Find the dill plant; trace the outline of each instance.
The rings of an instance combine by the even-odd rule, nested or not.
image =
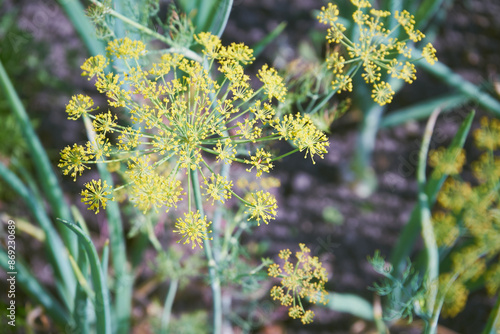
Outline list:
[[[212,224],[204,209],[205,205],[226,205],[228,200],[235,199],[242,204],[244,217],[251,222],[269,224],[278,215],[276,198],[267,190],[253,187],[244,193],[238,193],[231,180],[221,172],[223,166],[238,163],[246,165],[247,171],[260,178],[272,170],[274,161],[295,152],[301,152],[314,163],[315,158],[323,158],[329,144],[326,135],[315,126],[308,115],[288,114],[280,117],[277,103],[285,102],[287,91],[282,78],[275,69],[265,65],[258,71],[257,77],[261,83],[259,88],[253,89],[243,67],[254,60],[253,51],[242,43],[224,46],[218,37],[209,33],[199,33],[193,37],[201,47],[203,56],[194,60],[177,53],[166,53],[157,59],[150,58],[145,44],[127,37],[110,41],[106,49],[108,54],[89,57],[81,67],[83,75],[94,81],[97,91],[106,96],[109,109],[99,113],[91,97],[80,94],[73,96],[66,107],[68,118],[74,120],[84,117],[90,119],[96,136],[83,145],[75,144],[62,149],[59,166],[65,175],[70,175],[75,180],[94,164],[105,164],[122,178],[122,184],[114,187],[99,179],[87,182],[81,192],[82,200],[95,214],[106,207],[108,201],[125,197],[144,214],[178,209],[180,202],[185,202],[172,230],[179,235],[178,242],[205,249],[210,271],[211,286],[214,292],[214,303],[220,302],[220,280],[211,240],[220,231],[210,229]],[[285,139],[295,147],[291,151],[278,155],[272,154],[264,144]],[[106,71],[114,57],[123,63],[115,73]],[[308,322],[312,321],[312,312],[307,312]],[[214,324],[216,332],[221,325]]]
[[[212,226],[210,214],[205,214],[205,205],[226,206],[231,199],[241,202],[244,219],[257,225],[270,223],[277,216],[277,201],[270,191],[257,187],[241,187],[238,192],[222,167],[236,163],[247,165],[247,171],[260,178],[272,170],[274,162],[292,153],[301,152],[314,163],[316,157],[323,158],[329,144],[327,136],[315,126],[315,113],[284,113],[288,97],[284,80],[274,68],[264,65],[258,72],[259,88],[253,89],[244,68],[254,61],[253,51],[241,42],[224,46],[218,37],[207,32],[190,35],[195,29],[185,21],[178,20],[169,38],[159,38],[175,46],[155,58],[157,52],[149,53],[144,42],[126,37],[117,39],[108,27],[106,16],[110,13],[154,37],[160,36],[113,11],[108,3],[92,2],[96,5],[90,13],[101,30],[101,34],[109,39],[107,54],[90,57],[81,67],[83,75],[94,81],[98,92],[105,95],[110,109],[99,114],[91,97],[79,94],[72,97],[66,108],[69,119],[90,118],[97,135],[85,144],[69,146],[62,150],[59,167],[74,180],[94,164],[105,164],[121,177],[122,184],[112,187],[103,180],[90,180],[81,193],[83,202],[97,214],[109,201],[125,197],[144,214],[174,209],[177,217],[172,232],[179,235],[178,242],[205,249],[214,299],[214,312],[219,312],[221,275],[219,265],[223,265],[212,246],[212,241],[221,232]],[[324,64],[328,73],[324,78],[331,79],[332,93],[353,90],[353,78],[361,68],[364,82],[372,85],[371,98],[380,105],[391,103],[394,93],[386,75],[411,83],[417,78],[410,44],[420,41],[426,36],[414,27],[414,17],[406,11],[394,13],[373,9],[368,1],[352,1],[357,8],[352,17],[360,32],[359,41],[352,41],[344,33],[346,27],[338,22],[339,12],[336,5],[330,4],[322,9],[318,17],[319,22],[329,25],[326,41],[342,45],[339,51],[330,52]],[[291,253],[288,249],[280,252],[280,258],[285,262],[282,268],[268,259],[261,266],[269,266],[268,275],[280,279],[282,285],[273,287],[271,297],[289,308],[289,317],[300,318],[304,325],[313,321],[314,313],[304,307],[302,299],[327,303],[325,285],[328,281],[328,275],[318,258],[309,256],[310,250],[301,243],[295,266],[289,260]],[[266,145],[279,140],[286,140],[294,146],[294,150],[278,155],[270,151]],[[422,57],[431,64],[437,60],[433,46],[429,43],[423,48]],[[399,24],[389,31],[382,23],[392,16]],[[202,47],[202,57],[187,48],[193,41]],[[339,107],[341,113],[347,109],[348,102]],[[115,72],[107,71],[110,64],[114,65]],[[162,254],[161,246],[154,242],[156,249]],[[214,331],[221,328],[214,319]],[[330,124],[334,118],[327,116]]]
[[[60,168],[75,179],[91,164],[120,162],[125,168],[113,167],[123,176],[129,199],[136,206],[144,212],[161,208],[176,208],[185,193],[178,173],[199,172],[202,177],[200,191],[206,199],[223,203],[234,196],[244,204],[250,219],[268,224],[276,215],[276,200],[270,193],[260,190],[241,196],[235,193],[231,181],[218,173],[221,164],[242,163],[248,165],[247,171],[256,170],[257,177],[272,170],[273,162],[285,155],[274,157],[259,144],[283,139],[291,141],[296,147],[291,153],[304,150],[306,156],[322,158],[328,147],[327,137],[314,126],[307,115],[285,115],[283,119],[277,118],[273,100],[284,101],[286,92],[282,79],[273,68],[264,65],[257,76],[263,84],[254,92],[242,67],[253,60],[252,50],[242,44],[222,46],[218,38],[208,33],[201,33],[194,37],[204,48],[204,62],[208,64],[206,69],[202,63],[187,59],[181,54],[166,54],[148,68],[143,68],[138,60],[147,53],[144,43],[126,38],[110,42],[107,49],[109,53],[125,61],[127,71],[117,74],[104,72],[110,60],[103,56],[90,57],[82,66],[83,74],[95,79],[95,85],[100,93],[106,94],[110,107],[125,108],[131,125],[119,124],[117,115],[109,110],[95,115],[90,113],[96,110],[90,97],[81,95],[74,96],[65,108],[71,120],[85,114],[91,117],[97,137],[83,145],[67,146],[61,153]],[[189,189],[187,198],[189,210],[184,219],[179,219],[176,232],[187,238],[186,242],[199,241],[207,236],[205,217],[190,209],[195,205]],[[110,189],[105,182],[94,180],[85,184],[82,201],[97,213],[118,189]],[[220,83],[211,78],[210,72],[216,69],[224,76]],[[251,148],[241,158],[237,151],[241,146]],[[110,134],[116,134],[116,143],[110,139]],[[128,83],[130,91],[121,87]],[[211,160],[205,155],[214,155]],[[263,92],[264,98],[258,97]],[[119,117],[126,117],[124,112]]]

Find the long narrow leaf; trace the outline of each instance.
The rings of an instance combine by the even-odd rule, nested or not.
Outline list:
[[[439,254],[431,219],[431,215],[428,197],[425,190],[426,182],[426,169],[428,152],[435,123],[440,112],[437,108],[428,121],[425,130],[419,154],[419,161],[417,170],[418,192],[418,203],[422,238],[424,242],[426,258],[426,264],[425,275],[429,289],[427,293],[426,307],[431,313],[434,308],[437,295],[437,290],[435,282],[438,278],[439,272]],[[435,332],[434,322],[430,327],[431,334]]]
[[[31,124],[27,114],[0,60],[0,86],[4,92],[11,108],[18,121],[29,150],[41,187],[57,217],[64,219],[71,218],[69,209],[64,199],[63,194],[56,176],[53,170],[49,159],[42,145]],[[76,238],[63,229],[60,232],[66,246],[73,256],[77,256],[77,249]]]
[[[267,46],[273,41],[282,33],[286,26],[286,22],[282,22],[266,36],[253,46],[252,48],[254,52],[254,57],[258,57],[262,52],[265,48]]]
[[[421,227],[420,225],[418,207],[415,207],[411,214],[408,222],[401,233],[397,243],[392,252],[390,261],[394,268],[395,274],[400,274],[404,269],[402,265],[403,261],[410,253],[418,236]],[[473,110],[462,123],[451,143],[449,148],[463,147],[471,126],[475,113]],[[448,175],[444,175],[439,179],[430,179],[425,186],[425,192],[430,207],[432,207],[435,202],[438,193],[447,176]]]
[[[32,275],[27,267],[17,257],[15,266],[16,268],[16,285],[23,291],[36,303],[42,305],[45,310],[52,320],[53,319],[59,325],[64,327],[72,323],[72,321],[67,310],[63,308],[55,298],[40,284],[38,279]],[[9,259],[7,255],[6,250],[2,247],[0,247],[0,265],[7,272],[11,271],[8,267],[8,263]]]
[[[491,313],[485,328],[482,333],[483,334],[496,334],[498,333],[498,329],[500,326],[500,294],[499,296],[498,294],[496,303]]]
[[[415,15],[415,19],[417,26],[417,28],[421,29],[426,26],[429,21],[440,9],[444,1],[445,0],[423,0],[419,5],[419,7]]]
[[[444,96],[428,100],[392,112],[381,120],[380,127],[381,128],[393,127],[402,124],[411,120],[419,120],[424,119],[430,116],[434,110],[438,108],[444,112],[463,104],[471,99],[461,94],[451,94],[453,95]]]
[[[329,295],[329,301],[326,305],[326,307],[334,311],[348,313],[360,318],[370,321],[374,321],[374,310],[372,305],[366,300],[361,297],[351,294],[344,294],[331,292]]]
[[[78,284],[75,297],[75,305],[73,313],[73,317],[75,320],[75,328],[77,328],[81,334],[85,334],[89,333],[89,323],[87,315],[88,299],[91,295],[83,284]],[[81,275],[80,282],[87,282],[87,266],[88,266],[86,254],[84,249],[82,245],[80,245],[79,257],[78,262],[75,266],[75,271],[80,270]]]
[[[18,195],[20,199],[24,201],[44,232],[45,238],[44,246],[47,252],[58,282],[57,286],[60,289],[61,295],[68,309],[72,311],[74,300],[74,296],[76,285],[76,280],[74,276],[69,262],[66,256],[66,250],[60,238],[50,220],[43,206],[24,185],[21,180],[2,163],[0,163],[0,179],[3,179],[8,186]]]
[[[426,61],[418,61],[416,64],[432,75],[436,77],[451,87],[453,87],[477,103],[482,107],[492,112],[496,117],[500,117],[500,102],[488,94],[484,92],[477,86],[465,80],[459,75],[454,72],[448,67],[441,62],[437,62],[433,65],[428,64]],[[415,58],[421,57],[418,50],[414,50],[415,54]]]
[[[111,319],[109,294],[105,283],[104,276],[102,272],[98,255],[93,243],[89,236],[84,233],[78,226],[70,222],[62,220],[59,220],[68,228],[76,234],[80,242],[85,249],[90,266],[92,282],[94,287],[95,297],[96,328],[96,332],[102,334],[111,334]]]

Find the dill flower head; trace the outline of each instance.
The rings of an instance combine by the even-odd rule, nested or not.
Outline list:
[[[295,256],[297,260],[294,265],[290,259],[291,252],[287,249],[280,251],[279,256],[284,262],[281,266],[275,263],[271,264],[268,269],[268,275],[272,277],[279,277],[281,280],[281,286],[275,286],[271,289],[270,293],[273,300],[279,300],[283,306],[289,306],[293,304],[289,309],[289,316],[294,319],[300,318],[303,324],[307,324],[312,322],[315,314],[310,310],[306,310],[303,306],[302,299],[307,298],[312,303],[320,302],[326,304],[328,301],[326,297],[328,293],[325,290],[324,285],[328,280],[328,276],[326,271],[317,257],[310,257],[310,249],[303,244],[299,244],[300,251],[296,252]]]
[[[327,7],[323,7],[317,18],[319,22],[328,26],[326,39],[330,43],[340,44],[343,48],[339,51],[336,47],[327,57],[326,64],[333,74],[332,88],[340,93],[342,91],[352,91],[352,78],[360,69],[363,73],[361,75],[365,82],[372,85],[372,98],[377,104],[384,105],[391,102],[394,92],[390,84],[384,78],[389,75],[394,78],[399,79],[411,84],[416,78],[416,70],[413,62],[411,49],[408,44],[412,42],[418,42],[426,36],[415,28],[415,17],[405,10],[393,14],[388,11],[374,9],[369,1],[351,0],[352,4],[357,7],[352,16],[354,22],[360,35],[358,40],[351,40],[343,33],[348,29],[338,20],[340,12],[337,6],[330,3]],[[434,64],[437,59],[434,48],[430,42],[422,50],[422,56],[429,64]],[[385,27],[383,22],[391,15],[397,23],[390,31]],[[399,28],[403,29],[406,35],[401,38],[397,38]]]
[[[108,186],[106,181],[101,182],[101,180],[93,180],[85,184],[85,188],[81,193],[82,197],[81,201],[89,206],[89,210],[94,210],[97,215],[98,212],[101,205],[105,209],[112,189]]]
[[[144,42],[124,38],[109,42],[106,51],[122,61],[112,65],[116,72],[106,72],[113,60],[108,56],[101,55],[89,58],[82,66],[83,74],[92,79],[98,92],[106,97],[109,108],[94,116],[93,100],[80,94],[73,97],[67,107],[69,118],[88,117],[97,135],[84,145],[65,148],[61,153],[60,169],[75,178],[92,164],[112,164],[124,182],[116,187],[126,192],[128,200],[144,213],[177,207],[180,201],[186,198],[192,207],[193,196],[187,196],[183,186],[186,174],[195,173],[201,176],[201,184],[194,185],[206,200],[224,202],[233,197],[241,201],[250,220],[267,223],[275,219],[277,212],[276,199],[270,193],[253,189],[250,194],[238,196],[233,188],[233,182],[218,173],[223,164],[240,163],[248,165],[248,171],[256,170],[257,177],[272,170],[274,162],[290,152],[279,155],[272,154],[264,145],[282,139],[291,139],[294,151],[305,151],[306,156],[323,158],[328,146],[328,138],[316,128],[308,116],[290,115],[281,118],[276,112],[277,106],[286,99],[287,91],[284,81],[275,69],[265,64],[259,71],[257,77],[261,81],[254,88],[250,84],[250,78],[245,72],[244,66],[254,61],[253,50],[240,43],[224,46],[218,37],[207,33],[200,33],[193,38],[202,46],[202,59],[193,60],[181,54],[166,53],[156,58],[149,58]],[[189,243],[199,243],[207,226],[206,219],[191,212],[177,222],[176,229]],[[99,207],[86,198],[94,211]]]
[[[99,55],[88,58],[81,67],[82,71],[82,76],[88,76],[90,81],[94,76],[95,76],[103,73],[105,69],[109,64],[109,62],[107,58],[101,55]]]
[[[455,281],[450,284],[450,274],[440,275],[439,283],[440,287],[440,291],[443,291],[444,295],[444,301],[442,311],[442,315],[445,317],[455,317],[458,313],[462,311],[465,306],[468,298],[469,292],[463,283],[459,281]]]
[[[246,201],[245,205],[247,208],[246,213],[250,215],[249,220],[253,219],[256,220],[259,227],[261,219],[264,223],[268,224],[270,220],[274,220],[276,216],[277,212],[277,204],[276,200],[274,196],[268,192],[258,191],[253,193],[249,193],[246,197],[245,201]]]
[[[114,40],[109,43],[106,49],[110,54],[115,56],[121,59],[138,59],[142,55],[146,54],[145,44],[141,41],[134,41],[127,37],[115,40]]]
[[[178,218],[176,223],[174,232],[179,233],[182,237],[178,242],[184,240],[183,244],[191,243],[193,249],[197,246],[203,248],[202,244],[204,240],[208,240],[208,233],[212,232],[208,230],[208,226],[212,223],[210,222],[207,223],[207,218],[205,215],[202,219],[199,211],[195,212],[190,211],[192,212],[184,213],[184,218]]]
[[[445,246],[450,247],[456,241],[460,234],[455,217],[451,214],[439,211],[434,214],[432,218],[432,222],[436,239],[438,246]]]
[[[476,146],[480,149],[492,150],[496,150],[500,145],[500,121],[496,119],[490,119],[486,117],[482,117],[480,121],[481,125],[479,129],[475,130],[473,134]]]
[[[437,179],[443,175],[455,175],[460,173],[465,162],[465,151],[461,148],[447,148],[441,147],[436,150],[431,151],[429,155],[429,163],[434,169]]]
[[[66,175],[70,174],[75,180],[78,173],[81,177],[82,172],[86,169],[90,168],[84,164],[94,157],[88,154],[87,150],[82,146],[75,144],[74,143],[73,147],[68,146],[61,151],[61,158],[58,167],[63,169],[63,174]]]
[[[94,104],[93,99],[88,96],[83,95],[79,94],[72,97],[68,104],[66,106],[66,112],[69,114],[68,119],[75,120],[86,114],[96,110],[91,108]]]

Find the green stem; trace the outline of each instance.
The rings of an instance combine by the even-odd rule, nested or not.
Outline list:
[[[430,142],[436,120],[441,110],[437,109],[429,119],[426,127],[419,155],[419,163],[417,173],[418,188],[419,190],[418,198],[422,231],[422,237],[424,242],[427,264],[426,273],[428,289],[426,300],[426,308],[430,318],[434,310],[437,296],[437,282],[439,274],[439,255],[432,224],[428,197],[426,193],[426,178],[425,171],[427,163],[427,156]],[[428,328],[428,333],[436,333],[437,322],[431,324]]]
[[[172,306],[174,301],[178,286],[179,280],[177,279],[173,279],[170,284],[170,285],[165,302],[162,314],[161,319],[160,333],[167,333],[168,328],[170,321]]]
[[[220,334],[222,327],[222,308],[221,289],[220,280],[217,273],[217,264],[214,259],[210,241],[208,237],[204,241],[204,248],[207,259],[210,279],[210,284],[213,296],[212,295],[213,303],[213,333]],[[203,218],[204,213],[201,194],[199,184],[198,172],[190,170],[190,175],[192,182],[192,188],[196,207],[199,211],[200,214]]]
[[[485,328],[482,333],[483,334],[493,334],[498,333],[498,329],[500,328],[500,294],[499,296],[498,294],[496,303],[491,313]]]
[[[129,263],[127,262],[125,240],[122,221],[118,203],[114,201],[110,201],[107,206],[106,211],[109,227],[112,262],[115,275],[115,283],[114,287],[115,299],[115,322],[117,325],[117,333],[127,333],[129,330],[132,299],[133,276],[130,272]],[[98,163],[97,167],[102,180],[112,187],[114,183],[110,173],[105,164]],[[89,118],[85,116],[83,118],[88,138],[92,142],[94,141],[96,134]]]
[[[70,222],[62,220],[58,220],[61,222],[78,236],[79,241],[85,249],[91,269],[91,275],[95,294],[96,331],[100,334],[111,334],[111,322],[110,303],[108,291],[105,283],[104,274],[101,269],[98,255],[94,245],[89,236],[84,233],[80,227]]]
[[[297,148],[284,154],[278,157],[271,159],[271,162],[273,162],[281,159],[294,153],[299,151],[299,149]]]

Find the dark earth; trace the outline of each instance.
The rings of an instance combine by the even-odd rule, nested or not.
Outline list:
[[[330,274],[327,290],[357,294],[375,303],[375,295],[367,288],[380,278],[366,261],[377,249],[387,258],[416,202],[417,185],[415,172],[417,154],[426,120],[378,131],[372,162],[378,185],[375,191],[366,198],[359,196],[359,186],[350,168],[354,154],[361,113],[353,109],[332,125],[330,150],[323,160],[317,159],[314,165],[299,154],[277,163],[271,175],[280,178],[282,186],[277,192],[279,210],[277,220],[245,237],[247,243],[263,242],[269,245],[265,255],[275,258],[280,249],[296,250],[299,243],[306,243],[323,262]],[[85,92],[93,95],[93,86],[79,75],[79,67],[87,55],[81,42],[63,12],[53,0],[5,0],[0,3],[0,35],[2,42],[0,57],[19,93],[53,162],[57,163],[59,151],[68,144],[85,140],[80,123],[66,121],[63,108],[72,94]],[[500,2],[493,0],[470,0],[466,1],[446,1],[435,43],[438,58],[466,79],[480,85],[494,95],[500,63]],[[283,21],[288,26],[272,45],[268,47],[250,70],[254,71],[266,62],[279,67],[299,56],[298,48],[301,43],[310,43],[311,30],[321,29],[312,13],[327,3],[316,0],[236,0],[223,38],[223,43],[242,42],[252,46]],[[346,314],[316,307],[317,318],[312,325],[305,326],[288,318],[285,308],[275,306],[255,333],[374,333],[373,325]],[[465,309],[455,319],[442,319],[440,333],[476,334],[481,331],[494,302],[483,289],[472,293]],[[403,89],[387,112],[446,92],[450,89],[420,70],[415,83]],[[467,112],[474,108],[480,115],[488,113],[471,103],[440,116],[436,126],[445,139],[432,142],[432,147],[448,144]],[[29,264],[43,283],[51,285],[51,273],[47,271],[39,246],[26,237],[26,243],[19,242],[20,254],[33,254]],[[94,232],[96,245],[102,246],[106,232],[104,216],[89,215],[87,220]],[[84,179],[74,183],[68,178],[60,178],[70,203],[79,203],[78,194]],[[391,333],[421,333],[421,323],[408,324],[403,321],[391,327]],[[22,215],[12,198],[1,199],[0,210],[1,215]],[[140,320],[146,306],[136,302],[135,334],[147,332]],[[191,304],[196,296],[181,293],[175,301],[180,305]],[[13,35],[16,42],[11,48],[4,46]],[[15,23],[6,23],[8,13],[15,16]]]

